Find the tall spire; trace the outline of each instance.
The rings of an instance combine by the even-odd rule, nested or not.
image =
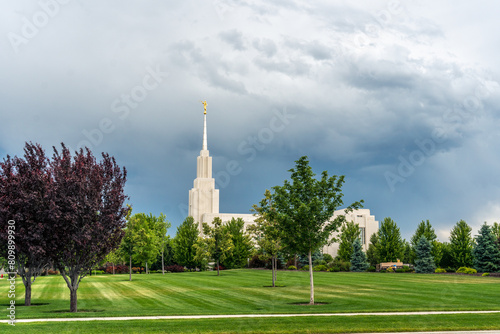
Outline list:
[[[207,133],[206,116],[207,112],[206,107],[207,109],[207,103],[206,101],[202,101],[202,102],[204,106],[204,122],[203,139],[203,143],[202,150],[207,150]]]

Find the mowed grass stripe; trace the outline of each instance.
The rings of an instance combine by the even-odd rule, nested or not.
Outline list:
[[[221,272],[221,277],[212,272],[195,272],[141,275],[133,275],[132,282],[128,281],[128,275],[100,275],[83,278],[78,293],[79,309],[85,312],[74,315],[66,313],[69,308],[69,290],[60,276],[40,277],[33,286],[33,303],[50,303],[42,306],[19,308],[19,318],[117,316],[217,314],[268,313],[351,312],[439,310],[499,310],[500,289],[499,278],[462,276],[370,273],[335,273],[315,272],[315,300],[327,304],[310,306],[296,305],[296,303],[307,303],[309,299],[309,276],[308,272],[278,271],[278,287],[271,289],[271,272],[267,270],[230,270]],[[0,282],[0,304],[8,304],[7,294],[8,286],[5,280]],[[18,280],[17,303],[22,305],[24,288]]]

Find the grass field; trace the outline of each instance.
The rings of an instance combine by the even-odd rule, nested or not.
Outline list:
[[[445,275],[390,274],[370,273],[337,273],[315,272],[316,301],[326,304],[311,306],[297,305],[308,301],[309,281],[307,272],[278,272],[278,283],[282,287],[270,288],[270,272],[262,270],[233,270],[222,272],[219,278],[212,272],[139,275],[134,275],[132,283],[128,281],[128,275],[101,275],[84,278],[78,292],[78,314],[69,314],[69,290],[60,276],[39,277],[33,286],[32,302],[36,305],[29,307],[20,306],[23,302],[24,289],[20,279],[17,286],[16,315],[18,319],[37,318],[169,315],[223,314],[376,312],[393,311],[449,310],[500,310],[500,278]],[[75,323],[17,324],[16,330],[29,328],[31,332],[49,332],[55,329],[72,332],[74,328],[83,333],[96,331],[96,326],[102,326],[108,333],[123,332],[122,328],[129,332],[187,332],[206,332],[210,330],[217,332],[263,332],[266,328],[276,332],[298,332],[311,326],[318,332],[375,331],[379,329],[398,328],[402,330],[439,329],[475,329],[479,326],[484,329],[500,329],[500,314],[484,315],[459,315],[384,317],[374,319],[370,316],[333,318],[230,319],[196,320],[166,320],[144,321]],[[0,283],[0,305],[7,305],[7,282],[3,279]]]

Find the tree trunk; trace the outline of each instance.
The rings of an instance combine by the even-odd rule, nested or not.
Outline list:
[[[295,253],[294,257],[295,267],[298,268],[297,263],[297,256]]]
[[[132,263],[131,256],[130,254],[129,261],[129,281],[132,281]]]
[[[31,288],[32,283],[30,278],[28,276],[28,278],[25,282],[25,306],[31,306],[31,294],[32,286]]]
[[[146,260],[146,269],[145,273],[148,274],[149,273],[148,270],[148,264]]]
[[[314,286],[313,277],[313,273],[312,258],[311,251],[310,249],[308,253],[309,265],[310,283],[310,305],[314,305]]]
[[[275,269],[274,273],[275,277],[275,282],[277,279],[277,256],[275,256]]]
[[[76,313],[77,311],[77,289],[70,289],[70,312]]]
[[[275,287],[275,259],[273,255],[271,259],[272,261],[272,287]]]
[[[219,269],[219,260],[217,260],[217,276],[220,276]]]
[[[163,276],[165,274],[164,265],[164,250],[162,250],[162,272]]]
[[[115,275],[115,265],[116,264],[112,263],[113,269],[113,275]]]

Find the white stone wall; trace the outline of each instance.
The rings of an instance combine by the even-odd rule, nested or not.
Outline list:
[[[362,240],[363,248],[366,253],[369,245],[369,241],[372,234],[378,232],[379,226],[379,222],[375,220],[374,216],[370,214],[370,209],[358,209],[360,210],[355,210],[347,215],[346,216],[346,221],[352,221],[358,224],[361,229],[364,229],[364,233],[362,233]],[[339,247],[339,243],[334,243],[323,248],[323,253],[332,255],[334,257],[337,255]],[[336,210],[332,219],[340,215],[344,215],[344,210]],[[332,237],[339,237],[340,228],[339,232],[333,233]]]

